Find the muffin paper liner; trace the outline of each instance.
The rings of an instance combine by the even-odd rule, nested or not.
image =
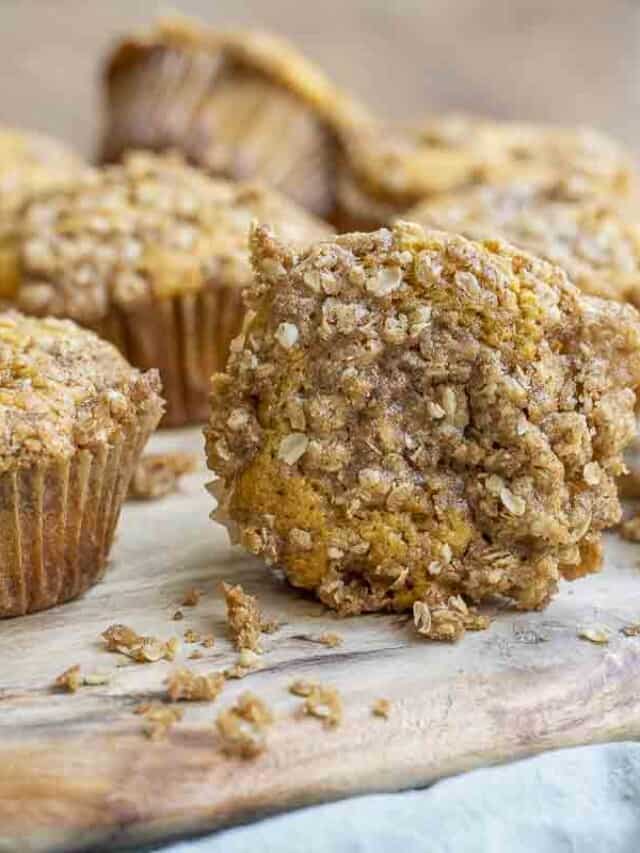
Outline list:
[[[166,403],[166,413],[160,425],[165,427],[204,422],[208,416],[208,401],[210,380],[212,373],[224,369],[231,340],[240,332],[245,311],[240,287],[216,284],[195,293],[187,293],[168,298],[157,298],[141,305],[123,309],[114,309],[96,331],[117,346],[130,363],[143,370],[155,367],[159,369]]]
[[[81,594],[102,577],[104,573],[118,518],[135,465],[147,440],[157,423],[159,413],[155,405],[134,424],[127,427],[112,444],[92,450],[78,450],[69,460],[9,470],[0,476],[0,617],[16,616],[45,609],[69,600]]]

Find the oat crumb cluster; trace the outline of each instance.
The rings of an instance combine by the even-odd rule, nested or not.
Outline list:
[[[340,236],[299,251],[275,239],[268,229],[256,228],[251,237],[255,281],[248,292],[249,321],[234,344],[226,373],[214,377],[211,416],[206,432],[209,465],[220,478],[212,488],[219,501],[216,517],[228,526],[233,540],[283,570],[294,585],[314,591],[324,603],[344,614],[413,608],[418,631],[436,639],[454,639],[487,623],[469,605],[499,594],[524,610],[544,607],[562,578],[573,579],[600,569],[600,531],[620,521],[616,479],[624,470],[621,452],[635,433],[635,388],[640,380],[640,323],[634,308],[579,293],[562,269],[493,238],[478,242],[400,222],[391,230]]]

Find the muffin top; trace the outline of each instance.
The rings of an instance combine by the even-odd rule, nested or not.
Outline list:
[[[114,347],[70,321],[31,318],[14,311],[0,313],[0,469],[66,460],[78,449],[93,449],[116,441],[125,429],[134,427],[142,417],[157,422],[163,409],[156,370],[143,374],[130,366]]]
[[[254,185],[215,180],[188,166],[179,157],[141,153],[129,155],[124,163],[97,171],[59,192],[37,200],[26,207],[15,247],[18,272],[14,300],[19,308],[29,314],[66,316],[83,323],[96,323],[115,305],[124,309],[147,301],[199,290],[208,285],[245,285],[250,277],[247,241],[251,220],[269,223],[286,239],[304,243],[327,234],[326,226],[275,192]]]
[[[107,82],[148,54],[164,49],[215,56],[223,71],[232,74],[235,68],[246,69],[261,75],[295,95],[314,110],[325,122],[336,129],[349,127],[369,117],[364,107],[335,86],[323,72],[309,61],[287,41],[269,33],[258,31],[214,31],[189,18],[177,16],[159,20],[154,31],[133,36],[123,41],[112,54],[106,69]]]
[[[340,173],[339,190],[345,207],[364,207],[368,199],[376,218],[385,218],[434,193],[445,192],[472,183],[516,183],[531,186],[554,186],[564,197],[571,198],[602,192],[625,194],[629,189],[633,175],[631,158],[621,146],[597,131],[585,128],[572,129],[514,122],[500,122],[465,116],[451,115],[428,119],[418,126],[407,128],[380,127],[373,124],[361,126],[346,136],[345,157]]]
[[[640,317],[633,307],[581,294],[561,269],[497,240],[478,242],[400,222],[390,231],[343,235],[299,252],[276,241],[264,228],[255,230],[252,240],[256,281],[247,296],[253,314],[232,350],[226,373],[215,377],[207,442],[209,465],[222,478],[215,485],[221,517],[247,549],[284,568],[293,584],[315,590],[324,602],[344,613],[405,608],[420,600],[432,607],[462,613],[459,594],[476,601],[493,594],[508,596],[525,609],[544,605],[562,575],[572,578],[597,569],[600,561],[599,531],[620,519],[615,478],[623,469],[621,450],[635,433],[635,388],[640,381]]]
[[[428,227],[458,233],[475,240],[500,238],[562,267],[581,290],[594,295],[622,300],[633,297],[634,292],[640,292],[640,225],[630,221],[611,203],[588,198],[569,201],[557,198],[553,192],[535,192],[528,186],[514,185],[504,186],[481,186],[444,194],[423,202],[410,210],[405,217]]]
[[[79,158],[62,143],[50,137],[38,133],[2,128],[0,132],[0,215],[16,209],[26,200],[35,193],[53,189],[66,183],[85,167]]]

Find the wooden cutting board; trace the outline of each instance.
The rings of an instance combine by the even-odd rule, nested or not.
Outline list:
[[[640,638],[622,635],[621,627],[640,620],[640,549],[611,535],[606,542],[607,571],[564,588],[544,614],[499,613],[489,631],[468,635],[456,646],[428,643],[417,638],[405,620],[390,615],[339,620],[291,588],[255,560],[229,548],[224,530],[207,519],[213,502],[204,490],[205,470],[185,478],[181,493],[156,502],[126,504],[110,569],[104,581],[81,600],[39,615],[0,622],[0,851],[102,850],[216,828],[263,814],[360,793],[422,786],[443,776],[550,748],[640,736]],[[187,664],[200,673],[219,670],[237,661],[226,632],[225,608],[218,589],[222,579],[240,582],[259,597],[265,614],[282,620],[280,631],[265,638],[262,670],[228,683],[216,703],[184,703],[185,715],[164,741],[149,741],[133,708],[141,702],[163,699],[163,680],[175,666]],[[269,702],[276,713],[267,751],[251,762],[222,755],[213,725],[214,715],[247,689]],[[167,638],[190,629],[215,635],[215,644],[201,660],[186,660],[195,646],[184,644],[175,663],[140,664],[105,651],[99,635],[112,622],[126,623],[140,633]],[[301,701],[286,690],[293,678],[317,679],[340,690],[345,705],[342,725],[329,731],[316,719],[295,716]],[[54,677],[76,662],[87,672],[110,673],[110,683],[69,694],[51,690]],[[151,448],[201,451],[202,440],[198,429],[156,435]],[[205,592],[197,608],[183,608],[184,620],[171,621],[185,591],[194,584]],[[578,637],[579,628],[605,624],[612,634],[608,645],[596,645]],[[344,644],[333,649],[308,640],[326,631],[340,633]],[[372,716],[371,703],[381,697],[392,701],[389,720]]]

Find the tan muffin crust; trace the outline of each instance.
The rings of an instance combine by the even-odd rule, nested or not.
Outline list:
[[[640,225],[629,220],[610,203],[592,198],[570,200],[558,199],[553,192],[535,192],[524,185],[476,187],[444,194],[423,202],[410,210],[402,217],[431,228],[458,233],[475,240],[499,238],[562,267],[574,284],[586,293],[620,300],[637,298],[640,293]]]
[[[428,119],[419,125],[405,128],[363,124],[345,135],[345,155],[339,172],[338,185],[339,202],[345,214],[361,220],[384,224],[411,205],[434,194],[474,184],[512,184],[539,188],[552,187],[564,198],[580,198],[601,193],[625,196],[632,188],[634,175],[631,157],[621,146],[601,133],[587,128],[567,128],[511,122],[501,122],[467,116],[447,115]]]
[[[0,314],[0,470],[66,460],[79,449],[94,449],[112,442],[129,426],[150,413],[160,413],[159,381],[155,371],[144,374],[130,367],[114,347],[69,321],[30,318],[11,311]]]
[[[244,286],[250,278],[247,243],[249,227],[253,219],[272,225],[285,239],[303,242],[326,235],[326,227],[273,191],[251,184],[240,184],[213,179],[186,165],[179,157],[139,153],[128,156],[124,164],[97,171],[59,193],[51,194],[26,206],[16,250],[19,275],[14,299],[20,309],[30,314],[65,316],[87,325],[97,324],[114,307],[125,311],[155,299],[168,299],[180,294],[197,292],[208,286]]]
[[[233,347],[227,374],[214,377],[211,418],[206,433],[208,462],[221,479],[212,487],[219,499],[218,516],[246,549],[283,568],[294,585],[315,591],[323,602],[345,614],[384,609],[406,610],[419,600],[441,615],[447,607],[460,623],[475,622],[459,595],[476,602],[496,593],[508,597],[523,609],[544,607],[560,580],[599,570],[601,558],[600,531],[621,517],[614,479],[623,469],[621,451],[634,435],[634,389],[640,380],[640,319],[633,307],[582,295],[560,269],[498,241],[475,242],[401,222],[391,231],[344,235],[299,253],[281,244],[264,228],[255,229],[251,242],[256,281],[247,298],[254,314]]]

